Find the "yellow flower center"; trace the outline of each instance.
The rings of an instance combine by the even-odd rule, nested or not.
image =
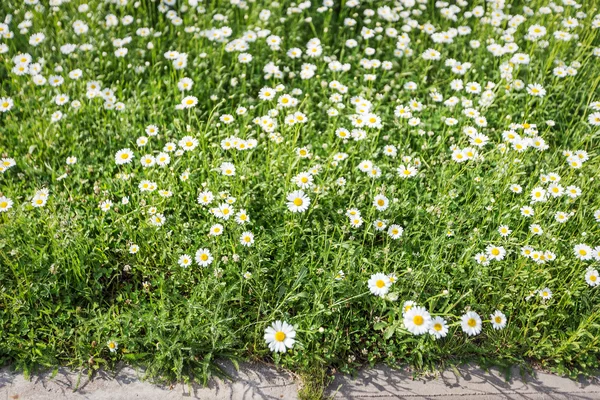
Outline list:
[[[494,319],[497,324],[500,324],[502,322],[502,318],[500,316],[496,316]]]
[[[477,321],[473,318],[470,318],[468,321],[468,326],[472,328],[473,328],[477,325]]]
[[[422,325],[424,322],[424,318],[422,316],[418,315],[415,315],[413,319],[413,323],[418,326]]]
[[[495,248],[493,249],[492,249],[491,253],[493,254],[491,255],[498,256],[500,253],[499,249]]]
[[[203,261],[207,261],[208,259],[208,255],[206,254],[202,254],[200,257],[201,260]]]
[[[301,206],[303,204],[303,200],[300,198],[296,198],[295,200],[294,198],[293,204],[297,206]]]
[[[279,342],[283,342],[286,338],[286,334],[283,332],[281,331],[279,331],[275,333],[275,340]]]
[[[440,323],[436,323],[435,325],[434,323],[433,329],[439,332],[440,331],[442,331],[442,327],[443,328],[441,324]]]
[[[8,206],[8,202],[4,201],[0,203],[0,208],[7,208]]]
[[[385,282],[381,279],[376,281],[376,286],[381,289],[382,288],[385,286]]]
[[[592,275],[589,277],[590,281],[595,282],[596,282],[597,278],[597,276],[596,275]]]

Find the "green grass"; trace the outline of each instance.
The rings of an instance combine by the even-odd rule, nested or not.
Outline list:
[[[422,369],[469,360],[501,365],[531,363],[564,374],[592,373],[600,357],[600,289],[586,283],[586,272],[598,267],[599,254],[585,261],[574,255],[575,244],[600,245],[598,128],[592,118],[600,107],[599,10],[592,0],[545,14],[546,1],[506,1],[508,7],[494,11],[492,2],[462,5],[455,21],[444,18],[432,0],[415,5],[416,15],[397,10],[398,22],[378,17],[377,8],[395,5],[387,1],[365,1],[353,9],[343,0],[324,10],[316,0],[309,9],[288,13],[292,2],[248,2],[246,10],[219,0],[201,3],[199,8],[163,5],[149,0],[119,6],[105,1],[89,1],[89,11],[79,12],[80,0],[44,9],[13,0],[0,2],[0,20],[12,14],[8,27],[15,37],[2,39],[7,51],[0,55],[0,98],[11,98],[15,106],[0,115],[0,156],[13,158],[17,164],[0,174],[0,195],[13,200],[12,208],[0,213],[0,362],[25,370],[62,365],[95,369],[122,361],[147,368],[148,376],[204,382],[219,371],[214,359],[266,359],[306,376],[305,398],[320,397],[326,371],[354,372],[360,365],[409,364]],[[448,321],[448,336],[437,341],[431,334],[413,335],[403,323],[403,302],[412,301]],[[512,34],[519,53],[530,55],[530,64],[514,65],[509,76],[500,72],[514,54],[494,56],[486,49],[491,40],[503,45],[509,17],[491,27],[490,18],[509,14],[527,16]],[[353,96],[368,100],[382,127],[364,127],[365,140],[344,140],[335,135],[338,128],[352,130]],[[270,48],[263,37],[247,44],[253,61],[243,65],[226,44],[257,27],[283,38],[279,49]],[[297,343],[285,353],[271,353],[263,337],[266,328],[278,319],[294,325]],[[234,210],[246,209],[250,223],[220,220],[195,199],[205,189],[215,194],[214,207],[232,196]],[[178,143],[186,134],[199,140],[195,150],[171,154],[169,166],[143,168],[139,162],[145,154],[157,155],[168,142]],[[291,178],[320,166],[312,188],[303,189],[311,201],[305,213],[289,212],[285,196],[299,188]],[[35,85],[31,74],[17,75],[13,56],[28,52],[47,80],[54,74],[65,78],[62,86]],[[563,188],[573,185],[581,189],[580,197],[559,196],[531,204],[532,189],[550,186],[542,177],[558,173]],[[490,139],[473,160],[454,162],[452,147],[470,147],[464,128],[470,126]],[[396,55],[398,38],[386,36],[362,38],[362,27],[401,29],[412,24],[406,54]],[[517,152],[502,133],[511,129],[523,137],[542,137],[548,149]],[[125,110],[105,109],[102,98],[87,96],[89,80],[111,89]],[[466,25],[472,30],[443,45],[419,28],[428,22],[440,32]],[[397,276],[385,298],[372,295],[366,282],[378,272]],[[409,106],[414,99],[424,104],[418,127],[395,115],[397,105]],[[461,330],[460,317],[471,309],[483,319],[482,332],[470,337]],[[193,256],[199,248],[209,249],[214,259],[208,267],[178,265],[181,255]],[[488,85],[494,101],[486,103],[480,94],[452,90],[450,81]],[[480,264],[473,258],[491,244],[506,249],[504,260]],[[221,141],[231,136],[258,141],[250,150],[223,150]],[[373,227],[378,218],[405,228],[399,240]],[[523,246],[553,253],[557,259],[541,263],[522,255]],[[232,34],[222,42],[208,40],[200,31],[230,26]],[[172,50],[188,54],[186,67],[178,70],[163,54]],[[280,140],[252,120],[272,113]],[[570,166],[565,150],[587,152],[588,159],[578,169]],[[142,179],[155,182],[159,190],[171,190],[170,198],[137,189]],[[498,309],[508,318],[505,329],[493,330],[489,316]],[[116,165],[115,153],[129,147],[136,157],[131,164]],[[486,118],[488,126],[479,126],[462,112],[470,105]],[[116,58],[114,40],[130,36],[127,55]],[[383,173],[374,179],[357,167],[370,159]],[[68,44],[92,44],[92,50],[62,54],[59,47]],[[364,223],[355,229],[345,214],[350,207],[360,210]],[[542,39],[526,40],[528,29],[538,23],[548,30]],[[464,76],[452,72],[448,59],[473,64]],[[278,108],[276,98],[286,93],[299,100],[296,107]],[[44,207],[32,207],[31,200],[42,187],[50,192]],[[395,172],[400,165],[416,165],[418,174],[405,180]],[[323,54],[307,57],[307,41],[319,37]],[[274,100],[259,100],[259,90],[284,85]],[[391,62],[390,69],[361,67],[362,58]],[[545,96],[533,96],[517,82],[543,85]],[[188,95],[198,97],[196,107],[177,111],[176,106]],[[446,100],[456,95],[459,104],[451,108],[429,96],[435,90]],[[379,212],[372,204],[379,193],[389,198],[389,208]],[[302,111],[308,122],[286,125],[285,116]],[[577,74],[559,79],[552,71],[562,65],[573,68]],[[328,116],[334,94],[341,94],[339,116]],[[303,63],[315,64],[315,75],[307,80],[300,77]],[[332,71],[328,66],[333,59],[351,65],[350,71]],[[267,76],[263,69],[270,61],[279,66],[281,77]],[[176,85],[185,76],[194,82],[191,90],[181,94]],[[235,176],[223,176],[219,168],[224,161],[235,164]],[[252,247],[241,246],[240,235],[248,230],[255,235]],[[163,226],[151,225],[150,211],[165,215]],[[78,36],[71,25],[80,19],[90,31]],[[46,38],[39,46],[29,45],[30,35],[42,32]],[[429,47],[440,52],[439,61],[421,58]],[[556,40],[553,33],[561,30],[577,36],[568,41]],[[223,224],[223,235],[211,237],[208,232],[215,223]],[[297,46],[305,55],[292,60],[285,52]],[[69,95],[69,102],[59,107],[54,100],[59,93]],[[167,10],[176,10],[181,26],[167,19]],[[397,147],[397,157],[383,155],[387,144]],[[556,212],[572,213],[564,224],[555,220]],[[105,27],[109,13],[119,18],[117,26]],[[487,18],[467,17],[479,5]],[[523,217],[520,207],[531,205],[535,216]],[[577,17],[578,27],[565,28],[563,20]],[[328,85],[335,80],[348,89],[343,94]],[[160,128],[157,137],[144,133],[149,124]],[[553,297],[544,301],[538,291],[549,287]],[[534,236],[529,225],[538,223],[544,234]],[[135,34],[142,27],[153,28],[147,38]],[[114,203],[107,213],[98,207],[106,199]],[[497,230],[504,224],[513,231],[505,238]],[[258,17],[263,8],[272,11],[267,22]],[[80,80],[67,76],[75,68],[83,71]],[[297,148],[307,147],[310,158],[299,157]],[[51,114],[61,110],[65,117],[52,123]],[[139,136],[149,136],[144,148],[135,144]],[[32,26],[20,32],[28,11]],[[512,183],[522,185],[522,194],[510,192]],[[223,114],[233,115],[234,123],[220,122]],[[113,353],[106,345],[111,339],[119,345]],[[134,16],[130,26],[119,20],[127,15]],[[333,162],[336,153],[346,153],[347,159]],[[354,18],[356,26],[345,26],[345,18]],[[246,115],[236,115],[237,107],[247,107]],[[348,39],[357,40],[357,47],[346,47]],[[408,82],[417,83],[414,92],[405,88]]]

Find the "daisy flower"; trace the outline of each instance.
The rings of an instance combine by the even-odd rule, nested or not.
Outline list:
[[[142,167],[147,168],[153,166],[155,163],[155,159],[152,155],[148,154],[145,154],[140,160]]]
[[[184,268],[185,268],[191,265],[192,264],[192,260],[191,256],[187,255],[188,254],[184,254],[180,256],[178,260],[178,265]]]
[[[401,165],[397,168],[397,172],[400,177],[404,179],[416,176],[417,172],[417,170],[415,167],[408,165],[409,166]]]
[[[295,213],[298,212],[305,212],[308,208],[310,204],[310,199],[302,190],[298,190],[288,194],[286,198],[288,210]]]
[[[111,200],[104,200],[99,204],[99,208],[103,211],[106,212],[110,210],[113,204]]]
[[[196,106],[198,102],[198,99],[194,96],[187,96],[183,98],[180,104],[182,108],[187,109],[192,108]]]
[[[0,98],[0,112],[7,112],[11,110],[14,104],[12,99],[11,98],[3,97],[4,98]]]
[[[509,236],[512,231],[507,225],[501,225],[498,229],[499,234],[503,237],[505,237]]]
[[[198,265],[202,267],[206,267],[212,263],[213,261],[213,257],[208,249],[204,248],[200,248],[196,253],[195,255],[195,259]]]
[[[254,241],[254,235],[250,232],[246,231],[248,232],[243,232],[241,236],[240,237],[240,243],[244,246],[249,247],[253,245]]]
[[[117,342],[113,340],[109,340],[107,343],[107,346],[109,350],[111,353],[115,353],[116,352],[118,348],[118,344]]]
[[[117,165],[121,165],[130,163],[133,160],[134,156],[133,152],[128,148],[125,148],[118,151],[115,156],[115,161]]]
[[[395,224],[393,224],[389,226],[388,231],[388,236],[393,239],[399,239],[403,234],[404,229],[400,226]]]
[[[204,205],[208,205],[214,200],[214,196],[212,192],[208,191],[203,191],[198,195],[197,200],[198,204]]]
[[[284,353],[289,349],[293,348],[295,342],[296,332],[293,326],[287,323],[278,320],[265,329],[264,339],[270,350],[277,353]]]
[[[490,245],[486,247],[486,255],[487,253],[489,259],[499,261],[504,259],[506,252],[506,250],[502,247],[500,246]]]
[[[241,225],[250,222],[250,219],[245,209],[240,209],[237,213],[235,217],[235,222]]]
[[[597,270],[593,268],[590,268],[586,271],[585,276],[585,280],[589,286],[594,287],[600,284],[600,278],[599,274]]]
[[[9,198],[5,196],[0,196],[0,212],[7,212],[13,205],[13,201]]]
[[[506,317],[501,311],[497,310],[492,314],[490,315],[490,319],[492,326],[495,330],[500,330],[506,327],[507,322],[507,318]]]
[[[217,236],[222,235],[223,231],[223,225],[219,224],[214,224],[210,229],[209,235],[212,236]]]
[[[429,331],[431,323],[431,317],[428,311],[423,307],[417,306],[412,308],[404,314],[403,321],[405,328],[414,335],[421,335],[426,333]]]
[[[374,200],[373,205],[378,211],[383,211],[387,209],[389,205],[389,200],[384,195],[380,194],[380,195],[375,196]]]
[[[575,257],[579,259],[580,260],[586,261],[591,260],[593,256],[592,249],[591,247],[585,244],[578,244],[574,246],[574,251]]]
[[[166,219],[163,214],[158,213],[154,213],[150,218],[150,221],[151,225],[159,227],[163,225],[165,223]]]
[[[390,281],[388,276],[382,273],[376,273],[371,276],[367,283],[368,287],[372,294],[381,297],[385,296],[388,292],[391,285],[391,281]]]
[[[551,290],[547,287],[539,291],[539,295],[543,300],[547,300],[551,299],[553,294]]]
[[[232,163],[228,162],[223,162],[219,168],[220,168],[222,175],[229,176],[234,176],[236,171],[236,169],[234,165]]]
[[[435,339],[439,339],[445,337],[448,332],[448,326],[446,320],[439,316],[431,319],[429,330],[429,334],[435,337]]]
[[[482,329],[482,322],[480,317],[475,311],[470,311],[466,313],[461,317],[461,327],[464,332],[469,336],[474,336],[480,333]]]

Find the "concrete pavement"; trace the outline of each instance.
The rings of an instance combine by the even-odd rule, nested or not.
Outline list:
[[[407,370],[394,370],[384,366],[362,370],[356,380],[346,376],[336,376],[335,380],[328,388],[328,394],[333,395],[335,399],[356,400],[408,399],[413,400],[493,400],[509,399],[514,400],[600,400],[600,381],[596,379],[591,380],[581,379],[577,381],[538,371],[534,376],[526,375],[522,377],[518,368],[512,369],[511,378],[507,383],[505,376],[496,369],[485,371],[475,365],[460,366],[456,371],[447,370],[430,377],[413,380],[412,373]]]
[[[105,400],[138,399],[150,400],[199,399],[233,400],[242,399],[297,399],[298,384],[289,373],[261,364],[243,364],[237,372],[230,363],[224,363],[225,370],[234,378],[235,382],[225,382],[218,379],[213,379],[207,388],[178,384],[168,387],[155,385],[140,380],[141,375],[127,366],[115,373],[100,372],[91,382],[87,377],[62,368],[53,379],[49,374],[40,374],[27,381],[19,374],[12,373],[6,368],[0,371],[0,399],[15,400],[29,399],[34,400],[75,399]],[[575,381],[550,374],[538,372],[535,377],[529,376],[521,377],[518,370],[514,370],[510,381],[506,381],[503,375],[496,370],[486,371],[474,366],[463,366],[454,371],[448,370],[427,378],[414,379],[409,370],[393,370],[383,365],[370,369],[362,370],[355,379],[347,376],[337,376],[325,393],[337,400],[371,400],[392,399],[429,400],[498,400],[502,399],[521,400],[600,400],[600,382],[596,379]]]
[[[114,373],[101,371],[91,380],[65,368],[60,368],[58,374],[52,379],[49,373],[34,376],[30,381],[26,381],[22,375],[9,372],[6,368],[0,371],[0,400],[55,400],[59,399],[76,400],[86,399],[95,400],[126,400],[133,399],[156,400],[197,399],[209,400],[261,399],[277,400],[297,398],[297,386],[290,374],[262,364],[242,364],[239,372],[229,363],[224,363],[223,368],[234,378],[234,382],[226,382],[219,379],[212,379],[207,388],[196,385],[185,385],[180,383],[170,386],[160,386],[141,380],[142,374],[127,366]]]

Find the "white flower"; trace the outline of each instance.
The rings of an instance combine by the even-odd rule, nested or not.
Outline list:
[[[495,330],[500,330],[506,327],[507,322],[507,318],[506,317],[501,311],[497,310],[492,314],[490,316],[490,320],[492,325]]]
[[[387,209],[389,205],[389,200],[384,195],[380,194],[380,195],[375,196],[374,200],[373,205],[378,211],[383,211]]]
[[[107,343],[107,347],[108,347],[110,352],[113,353],[117,351],[118,347],[118,343],[112,340],[109,340]]]
[[[110,210],[113,204],[111,200],[104,200],[99,204],[99,208],[103,211],[106,212]]]
[[[499,234],[503,237],[507,237],[513,231],[506,225],[501,225],[498,229]]]
[[[180,256],[178,260],[178,265],[184,268],[185,268],[191,265],[192,263],[192,259],[189,255],[185,254],[184,254]]]
[[[160,227],[161,226],[165,223],[166,219],[163,214],[157,213],[153,215],[151,215],[150,219],[150,223],[154,226]]]
[[[206,267],[212,263],[213,259],[213,257],[208,249],[204,248],[200,248],[196,253],[195,255],[195,259],[198,265],[204,267]]]
[[[469,311],[461,317],[461,325],[462,329],[466,334],[470,336],[474,336],[480,333],[482,328],[482,322],[480,317],[477,313],[473,311]]]
[[[0,212],[6,212],[12,207],[13,203],[13,201],[9,198],[5,196],[0,196]]]
[[[268,327],[265,330],[264,338],[269,348],[272,352],[283,353],[294,346],[296,333],[294,327],[287,323],[277,320]]]
[[[310,204],[310,199],[302,190],[298,190],[288,194],[286,198],[289,211],[294,212],[305,212],[308,208]]]
[[[585,244],[578,244],[574,246],[574,251],[575,257],[581,260],[585,261],[590,260],[593,258],[593,254],[592,249],[591,247]]]
[[[14,104],[12,99],[10,98],[2,97],[4,98],[0,98],[0,112],[6,112],[11,110]]]
[[[417,172],[417,170],[415,167],[408,165],[409,166],[401,165],[397,168],[397,172],[400,177],[404,179],[416,176]]]
[[[595,287],[596,286],[600,284],[600,278],[599,274],[597,270],[593,268],[589,268],[586,272],[585,277],[585,279],[589,286]]]
[[[435,337],[435,339],[439,339],[445,337],[448,332],[448,328],[446,320],[439,316],[432,319],[430,324],[429,333]]]
[[[431,316],[427,310],[424,307],[416,306],[410,309],[409,311],[404,314],[403,322],[406,329],[410,332],[415,335],[421,335],[426,333],[429,331],[431,322]]]
[[[241,236],[240,237],[240,243],[244,246],[249,247],[253,245],[254,241],[254,235],[250,232],[243,232]]]
[[[388,235],[393,239],[399,239],[403,234],[404,229],[400,226],[396,224],[393,224],[389,226],[388,231]]]
[[[115,156],[115,161],[117,165],[121,165],[130,163],[133,160],[134,156],[132,151],[128,148],[125,148],[118,151]]]
[[[551,290],[547,287],[539,291],[539,294],[542,299],[545,300],[551,299],[553,294]]]
[[[388,276],[382,273],[377,273],[372,275],[368,281],[368,286],[370,290],[374,295],[382,297],[388,293],[391,282]]]
[[[146,168],[149,167],[153,166],[155,163],[155,159],[152,155],[148,154],[145,154],[140,160],[142,167]]]
[[[235,167],[232,163],[228,162],[223,162],[220,167],[220,168],[222,175],[229,176],[234,176],[236,172],[236,168]]]
[[[506,252],[506,250],[502,247],[500,246],[490,245],[486,247],[486,253],[489,259],[493,260],[497,260],[499,261],[504,259]]]

